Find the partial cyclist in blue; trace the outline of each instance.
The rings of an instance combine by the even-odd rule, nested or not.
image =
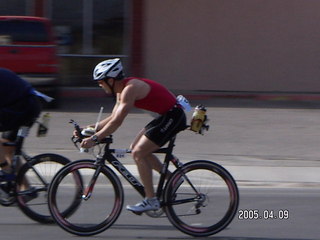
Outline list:
[[[2,132],[2,136],[0,140],[0,180],[6,180],[12,176],[11,171],[11,161],[13,157],[14,147],[3,146],[3,142],[15,141],[18,131],[21,126],[26,126],[31,127],[41,112],[41,104],[38,99],[36,92],[31,85],[31,84],[21,78],[13,72],[7,69],[0,68],[0,132]]]

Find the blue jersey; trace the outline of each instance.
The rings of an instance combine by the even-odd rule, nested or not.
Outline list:
[[[7,69],[1,68],[0,69],[0,108],[1,108],[9,106],[26,97],[29,95],[34,94],[34,90],[30,83],[29,83],[22,79],[17,75],[13,72]]]

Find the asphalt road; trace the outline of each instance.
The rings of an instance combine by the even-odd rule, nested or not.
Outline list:
[[[274,189],[240,188],[240,192],[241,200],[238,213],[232,223],[224,230],[216,235],[201,239],[232,240],[313,240],[319,239],[319,208],[318,204],[320,196],[318,189],[306,189],[288,188]],[[151,218],[145,215],[139,216],[133,214],[123,209],[122,213],[117,221],[110,229],[95,236],[84,238],[87,239],[117,239],[121,240],[138,239],[195,239],[176,230],[165,217],[159,218]],[[42,239],[53,240],[59,239],[64,240],[78,239],[82,238],[77,236],[71,235],[55,225],[44,225],[34,222],[26,217],[16,207],[2,207],[0,222],[1,239],[5,240],[30,239],[38,240]],[[244,212],[256,210],[262,215],[264,211],[273,212],[278,216],[280,211],[288,210],[288,219],[261,219],[251,220],[246,218]],[[126,199],[124,205],[134,203],[140,200],[138,195],[132,190],[125,188]]]
[[[319,213],[320,181],[319,135],[320,125],[320,107],[318,102],[274,102],[254,101],[245,99],[239,100],[194,100],[193,105],[204,103],[208,108],[208,115],[211,120],[211,129],[203,136],[186,131],[178,135],[175,151],[176,155],[184,162],[194,159],[208,159],[219,163],[227,168],[235,178],[240,189],[240,204],[237,216],[227,229],[212,237],[212,239],[227,240],[282,240],[286,239],[293,240],[301,239],[308,240],[319,239],[319,232],[318,228],[320,221]],[[72,98],[62,102],[61,108],[54,111],[50,110],[51,115],[50,130],[48,136],[44,138],[35,138],[35,127],[31,132],[25,144],[27,152],[32,155],[47,152],[59,153],[73,160],[93,157],[86,154],[78,153],[70,141],[70,137],[73,130],[68,122],[71,117],[82,125],[95,123],[100,106],[104,106],[104,113],[111,112],[111,100],[103,98]],[[114,226],[110,230],[88,239],[185,239],[190,238],[172,227],[166,218],[152,219],[146,216],[136,216],[123,210],[122,214]],[[2,215],[0,222],[1,238],[6,239],[61,239],[73,239],[78,238],[65,232],[55,225],[43,225],[33,222],[26,217],[15,207],[6,208],[2,206]],[[153,117],[149,115],[138,111],[133,111],[120,129],[114,135],[114,147],[125,148],[129,146],[136,133]],[[243,211],[271,211],[288,210],[289,219],[260,219],[256,220],[240,219]],[[126,200],[125,204],[134,203],[140,200],[139,196],[130,189],[126,189]],[[128,156],[121,161],[133,167],[133,160]]]

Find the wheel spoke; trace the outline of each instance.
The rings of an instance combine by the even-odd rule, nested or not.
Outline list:
[[[167,202],[165,206],[166,212],[169,219],[173,225],[183,232],[193,236],[207,236],[218,232],[224,229],[232,220],[236,212],[238,205],[238,190],[235,182],[231,175],[224,168],[217,164],[207,161],[202,161],[198,160],[185,164],[182,171],[174,173],[168,183],[165,194],[165,198]],[[178,180],[183,176],[184,180],[181,184],[177,184]]]
[[[123,191],[120,180],[107,166],[97,167],[92,160],[82,160],[68,166],[59,173],[54,179],[49,190],[49,208],[54,218],[60,227],[71,233],[82,236],[87,236],[96,234],[105,230],[111,226],[118,217],[122,208],[123,200]],[[75,209],[69,213],[65,212],[74,202],[76,198],[78,203]],[[77,172],[81,177],[81,183],[74,177]],[[86,196],[88,188],[90,191],[90,197]]]

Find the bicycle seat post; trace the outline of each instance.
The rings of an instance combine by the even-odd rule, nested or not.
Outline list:
[[[15,142],[15,147],[16,147],[15,151],[15,155],[21,155],[21,152],[23,144],[24,138],[26,138],[27,137],[29,133],[30,127],[25,126],[21,126],[18,131],[17,136]]]
[[[12,146],[15,147],[14,152],[14,154],[12,164],[12,171],[15,172],[18,167],[19,169],[20,161],[20,155],[22,155],[22,148],[24,140],[28,135],[30,127],[25,126],[21,126],[18,131],[16,139]]]

